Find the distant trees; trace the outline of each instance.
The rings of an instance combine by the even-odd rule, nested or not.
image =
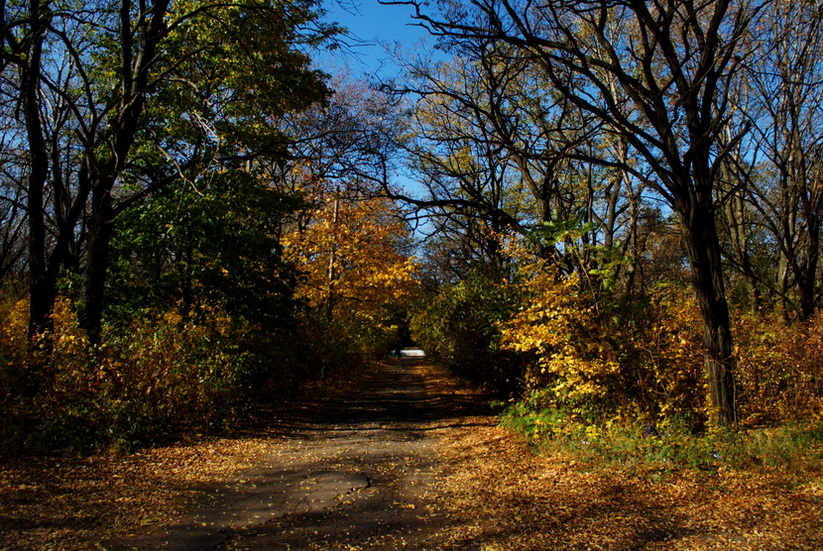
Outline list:
[[[369,198],[355,193],[321,189],[312,190],[320,195],[313,197],[314,208],[304,212],[302,223],[295,225],[283,237],[285,257],[294,262],[301,274],[296,290],[296,298],[307,302],[319,324],[332,327],[358,349],[371,353],[384,354],[399,335],[398,317],[416,295],[417,286],[413,276],[417,264],[409,255],[409,228],[397,206],[382,198]]]

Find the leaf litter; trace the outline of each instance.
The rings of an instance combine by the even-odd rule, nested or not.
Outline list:
[[[372,549],[404,548],[501,550],[576,549],[679,549],[699,550],[722,549],[823,549],[823,478],[820,467],[803,473],[766,469],[708,472],[651,465],[616,467],[584,462],[561,453],[535,455],[512,433],[497,426],[492,415],[456,415],[452,418],[426,422],[426,433],[437,456],[434,482],[404,488],[418,498],[391,503],[391,509],[439,522],[419,525],[430,532],[403,544],[405,537],[378,535],[347,544],[337,541],[325,548]],[[11,459],[0,465],[0,549],[106,549],[105,542],[178,521],[181,516],[216,499],[211,489],[236,484],[265,456],[300,453],[301,442],[263,431],[235,438],[201,437],[128,455],[102,454],[84,458],[28,457]],[[434,365],[421,363],[415,365],[431,393],[456,400],[480,400],[484,394]],[[392,477],[409,470],[401,462],[375,467],[380,476]],[[341,507],[357,507],[356,494],[341,499]],[[358,385],[352,381],[336,386],[339,392],[352,392]]]

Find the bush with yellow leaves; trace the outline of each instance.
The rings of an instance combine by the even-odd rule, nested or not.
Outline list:
[[[753,315],[748,313],[737,316],[736,328],[740,417],[746,424],[785,422],[823,419],[823,318],[818,316],[808,321],[788,325],[776,314]]]
[[[545,262],[538,262],[527,267],[532,276],[527,279],[524,305],[509,320],[501,324],[501,346],[506,349],[526,354],[534,358],[524,377],[527,388],[532,389],[548,387],[559,402],[569,404],[590,403],[604,399],[614,385],[615,376],[619,371],[616,350],[605,331],[595,304],[580,291],[581,283],[578,277],[562,277],[555,268]]]
[[[526,390],[522,400],[507,416],[521,416],[533,434],[543,434],[550,425],[555,435],[560,424],[545,422],[546,415],[570,423],[628,426],[652,426],[658,431],[700,432],[707,427],[709,403],[701,318],[692,290],[681,284],[663,284],[654,289],[649,296],[630,305],[614,304],[598,307],[579,276],[562,277],[550,267],[534,264],[523,281],[524,301],[518,313],[501,325],[502,346],[531,358],[524,381]],[[735,313],[737,403],[743,426],[814,421],[823,418],[823,320],[817,318],[805,323],[788,325],[776,315]],[[526,422],[531,418],[542,420],[535,426]]]
[[[703,365],[702,324],[697,304],[690,290],[682,285],[664,284],[653,290],[648,298],[633,309],[616,317],[616,338],[620,341],[621,351],[622,387],[632,403],[632,407],[625,410],[635,418],[639,416],[645,422],[661,425],[670,422],[692,426],[695,430],[702,427],[707,418],[707,382]]]
[[[593,274],[564,275],[548,261],[529,257],[520,249],[520,287],[521,307],[511,318],[500,324],[502,347],[530,358],[523,380],[527,410],[540,415],[540,408],[562,409],[581,422],[595,424],[619,422],[658,424],[668,418],[700,428],[705,420],[706,396],[705,377],[702,370],[702,349],[699,312],[688,290],[677,285],[662,285],[647,300],[617,303],[606,293],[597,293]]]
[[[249,332],[217,308],[205,313],[197,322],[183,319],[176,311],[132,320],[128,326],[106,333],[103,346],[92,347],[79,327],[69,300],[60,298],[52,315],[54,329],[31,344],[27,337],[27,301],[22,301],[7,309],[0,326],[0,409],[4,422],[0,430],[0,450],[17,453],[23,450],[40,451],[83,451],[104,446],[127,448],[179,431],[220,431],[236,423],[249,404],[250,390],[263,370],[259,356],[242,347],[242,335]]]

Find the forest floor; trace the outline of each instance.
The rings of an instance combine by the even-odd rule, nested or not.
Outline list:
[[[820,471],[799,473],[768,469],[714,472],[647,465],[617,467],[591,464],[560,455],[534,455],[514,435],[498,426],[488,410],[488,397],[421,358],[381,362],[348,381],[310,392],[287,409],[261,417],[258,427],[234,438],[198,438],[129,455],[99,455],[83,458],[21,458],[0,464],[0,549],[326,549],[331,550],[396,549],[540,550],[545,549],[725,549],[823,549],[823,479]]]

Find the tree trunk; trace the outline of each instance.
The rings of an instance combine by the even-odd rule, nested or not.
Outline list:
[[[704,362],[708,377],[713,410],[713,421],[722,426],[728,426],[737,422],[735,378],[735,364],[733,353],[730,316],[723,278],[719,240],[712,210],[695,204],[680,215],[686,249],[691,271],[692,285],[698,300],[704,327],[704,342],[706,353]]]
[[[805,262],[803,264],[804,269],[799,271],[796,275],[799,295],[799,317],[801,321],[806,321],[814,315],[816,304],[816,288],[820,246],[820,222],[812,212],[808,217],[808,231]]]
[[[29,254],[29,272],[30,310],[28,334],[31,339],[48,331],[51,326],[51,316],[56,295],[56,280],[48,269],[46,250],[45,188],[49,169],[49,160],[40,111],[40,86],[43,44],[47,22],[43,20],[42,5],[37,1],[31,1],[30,6],[31,30],[27,42],[27,63],[21,66],[20,73],[21,99],[30,156],[27,205],[29,228],[28,250]]]
[[[115,212],[105,199],[102,205],[93,199],[93,205],[91,223],[88,234],[88,245],[87,258],[83,278],[83,297],[80,314],[80,323],[82,328],[86,330],[91,344],[99,344],[101,340],[102,318],[105,302],[105,286],[108,269],[110,245],[113,236]]]
[[[90,174],[92,201],[89,223],[88,256],[84,273],[83,292],[80,320],[92,344],[100,343],[106,279],[108,268],[109,252],[117,211],[111,193],[117,179],[123,171],[138,130],[138,121],[143,112],[149,85],[149,72],[156,60],[157,46],[167,33],[165,19],[170,0],[163,0],[154,3],[148,11],[141,14],[136,31],[132,30],[133,23],[130,14],[130,2],[121,2],[122,92],[118,107],[113,113],[102,141],[110,145],[111,151],[106,158],[96,158],[88,164],[97,168]],[[90,160],[100,153],[91,147],[86,153]],[[140,36],[140,46],[135,53],[134,36]]]
[[[333,204],[332,235],[332,241],[329,256],[329,260],[327,272],[327,280],[328,284],[327,293],[326,314],[328,321],[333,321],[334,317],[335,299],[335,284],[337,277],[336,271],[337,253],[337,241],[336,243],[337,228],[339,221],[340,191],[336,190],[335,196]]]

